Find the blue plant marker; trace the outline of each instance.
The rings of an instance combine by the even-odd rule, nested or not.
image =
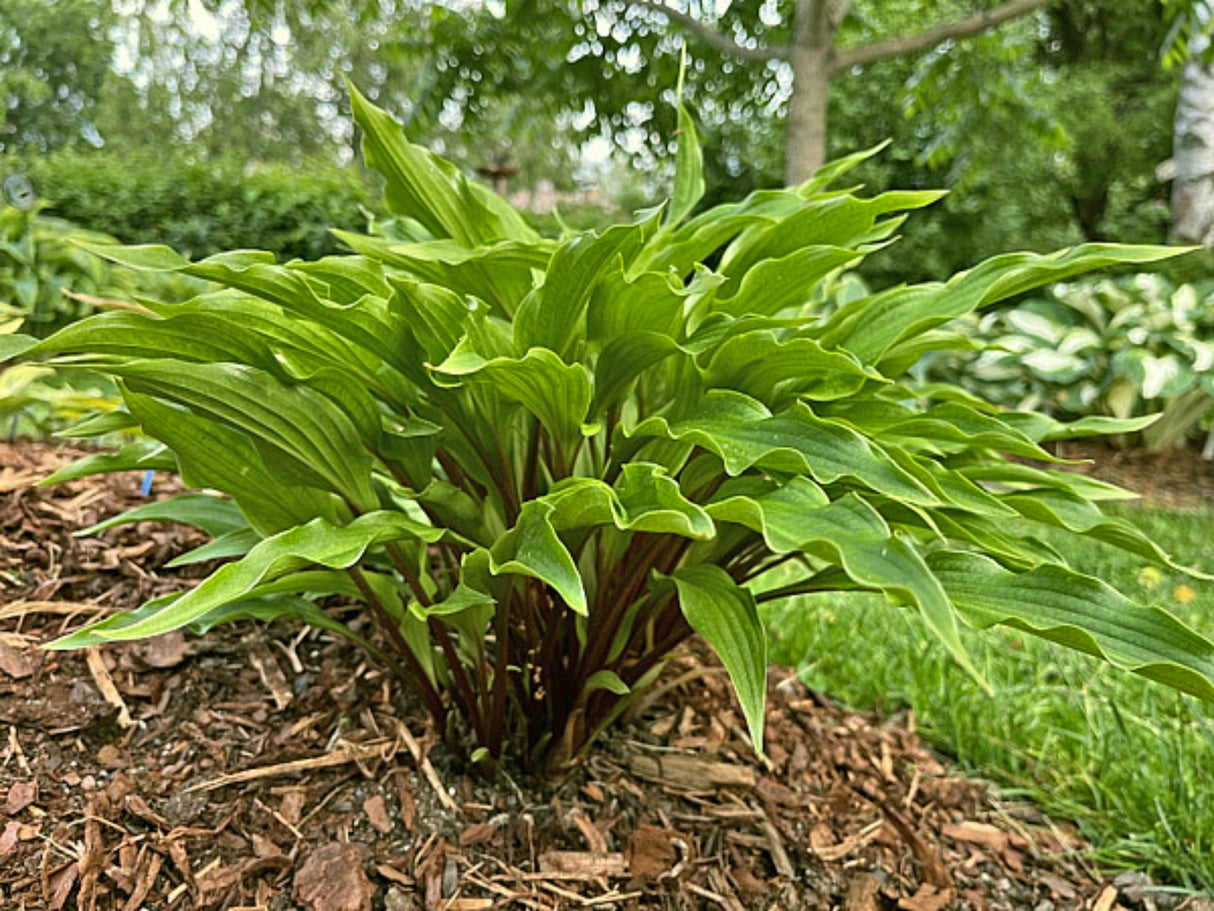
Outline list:
[[[153,481],[154,474],[155,474],[154,470],[149,469],[144,474],[140,489],[141,495],[147,497],[150,493]]]

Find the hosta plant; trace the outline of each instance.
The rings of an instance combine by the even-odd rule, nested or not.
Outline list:
[[[1142,433],[1147,446],[1164,448],[1177,444],[1214,406],[1214,306],[1210,284],[1175,286],[1160,274],[1141,274],[1058,283],[1016,305],[969,317],[973,337],[983,348],[976,354],[938,353],[921,367],[929,376],[951,379],[1000,405],[1043,409],[1061,417],[1162,415]]]
[[[755,604],[804,592],[870,590],[921,613],[944,647],[975,674],[958,629],[1005,624],[1055,640],[1191,693],[1214,698],[1214,646],[1164,612],[1136,606],[1108,586],[1071,568],[1034,534],[1042,526],[1064,527],[1166,563],[1167,557],[1128,524],[1104,517],[1092,502],[1124,496],[1118,489],[1055,470],[1029,467],[1009,457],[1051,460],[1043,441],[1124,426],[1099,419],[1068,426],[1034,413],[1001,413],[954,387],[912,388],[902,377],[927,352],[961,343],[948,322],[1006,297],[1110,263],[1155,261],[1174,250],[1089,245],[1049,256],[1018,254],[995,258],[946,283],[894,288],[823,307],[831,282],[891,237],[907,211],[934,201],[936,193],[896,192],[869,198],[827,187],[863,156],[834,163],[805,184],[691,215],[703,188],[694,125],[683,112],[674,198],[630,223],[553,242],[539,238],[505,202],[406,138],[394,120],[354,95],[367,163],[384,174],[388,204],[425,233],[410,241],[340,234],[353,255],[279,265],[268,255],[242,250],[191,263],[162,246],[98,250],[131,267],[175,271],[211,280],[222,289],[184,302],[95,315],[36,345],[32,352],[104,369],[119,380],[126,406],[79,432],[138,426],[147,438],[69,469],[65,474],[153,468],[177,471],[196,492],[113,520],[178,519],[205,528],[215,540],[184,560],[219,556],[228,560],[196,588],[73,631],[51,647],[78,647],[249,618],[297,618],[359,642],[417,694],[454,749],[490,768],[507,750],[529,768],[562,769],[657,676],[669,652],[697,633],[715,649],[732,679],[755,746],[762,749],[766,650]],[[379,629],[363,636],[325,612],[331,597],[362,602]]]

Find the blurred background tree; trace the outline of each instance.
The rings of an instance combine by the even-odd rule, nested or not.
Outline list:
[[[104,210],[105,181],[94,181],[89,209],[76,172],[83,156],[95,161],[97,174],[117,174],[131,161],[123,210],[146,238],[149,218],[131,199],[168,194],[173,172],[238,183],[255,173],[311,173],[357,157],[357,137],[350,132],[344,79],[348,77],[422,138],[470,171],[509,176],[507,192],[547,185],[567,194],[581,183],[603,183],[603,194],[631,207],[651,200],[663,184],[676,132],[670,99],[684,47],[689,58],[685,95],[707,137],[708,204],[781,183],[819,160],[890,139],[893,144],[860,175],[874,191],[890,186],[941,186],[963,190],[916,220],[907,240],[873,258],[869,273],[878,280],[944,275],[1003,248],[1043,249],[1086,239],[1154,241],[1167,234],[1169,189],[1155,171],[1171,154],[1173,112],[1183,70],[1160,67],[1160,49],[1175,46],[1180,56],[1207,0],[1125,0],[1114,8],[1097,0],[752,0],[721,6],[683,0],[518,0],[463,4],[383,0],[0,0],[0,84],[6,101],[0,133],[6,170],[26,168],[64,217],[85,220]],[[809,40],[827,83],[824,151],[808,153],[790,147],[786,127],[808,90],[791,57]],[[199,223],[189,249],[204,253],[209,225]],[[159,168],[144,194],[129,186]],[[123,237],[120,224],[94,225]]]

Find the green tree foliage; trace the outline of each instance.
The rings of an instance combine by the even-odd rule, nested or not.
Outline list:
[[[28,148],[42,151],[96,140],[95,119],[103,86],[111,74],[113,47],[108,30],[115,19],[109,0],[0,0],[0,151]]]

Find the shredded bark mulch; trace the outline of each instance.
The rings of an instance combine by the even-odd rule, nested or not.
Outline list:
[[[140,524],[78,539],[72,532],[143,501],[139,475],[80,480],[49,489],[30,486],[77,453],[41,444],[0,443],[0,908],[253,908],[325,911],[524,908],[908,909],[1213,909],[1214,904],[1153,891],[1140,875],[1105,881],[1082,857],[1083,842],[1074,828],[1022,805],[1007,805],[980,783],[959,776],[917,740],[912,713],[885,720],[844,710],[781,670],[771,673],[765,758],[754,755],[723,670],[700,644],[676,655],[646,704],[599,743],[592,759],[562,781],[542,783],[508,771],[492,783],[468,773],[448,756],[420,712],[394,682],[345,643],[314,631],[238,624],[195,638],[173,633],[151,641],[67,654],[36,647],[88,618],[190,585],[207,567],[168,572],[159,566],[202,541],[192,530]],[[176,493],[173,480],[157,475],[152,497]]]

